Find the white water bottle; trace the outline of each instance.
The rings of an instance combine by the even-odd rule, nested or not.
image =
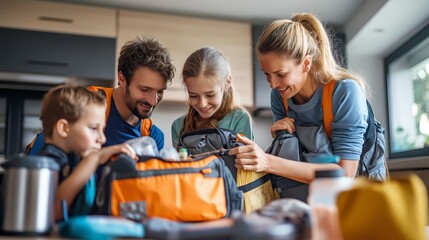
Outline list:
[[[336,207],[336,199],[339,192],[346,190],[351,187],[354,178],[346,177],[342,168],[337,169],[327,170],[317,170],[315,173],[315,179],[310,183],[309,190],[308,202],[309,206],[324,205]]]
[[[353,179],[345,176],[342,168],[329,170],[319,170],[315,172],[315,178],[310,184],[309,189],[308,204],[311,206],[313,215],[312,226],[312,240],[337,240],[341,239],[341,234],[336,203],[337,195],[342,191],[349,189],[352,185]]]

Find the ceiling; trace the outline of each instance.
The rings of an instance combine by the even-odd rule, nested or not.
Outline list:
[[[169,0],[75,0],[64,0],[66,1],[125,8],[135,10],[153,11],[164,13],[169,13],[192,16],[198,16],[246,21],[256,23],[265,22],[280,18],[289,18],[293,13],[306,12],[311,12],[327,22],[336,25],[343,25],[350,17],[362,4],[365,0],[262,0]],[[336,13],[333,13],[334,6]]]
[[[62,0],[62,1],[135,10],[174,14],[181,15],[244,21],[258,24],[267,23],[275,19],[284,18],[290,18],[294,13],[309,12],[317,16],[323,23],[340,27],[346,34],[348,45],[347,50],[349,55],[354,54],[380,55],[385,56],[398,44],[406,40],[404,36],[410,35],[429,21],[429,0],[407,0],[405,4],[404,0],[262,0],[153,0]]]

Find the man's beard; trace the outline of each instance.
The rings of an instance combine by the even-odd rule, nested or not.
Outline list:
[[[134,105],[131,101],[126,101],[126,104],[130,111],[136,116],[141,119],[143,119],[150,118],[153,111],[154,107],[149,104],[148,102],[141,100],[140,101],[136,101]],[[149,111],[139,111],[138,106],[140,104],[145,105],[151,107]]]
[[[154,106],[151,106],[147,101],[141,100],[135,101],[133,104],[133,100],[131,98],[129,89],[127,87],[126,92],[125,103],[128,108],[133,114],[134,115],[141,119],[143,119],[150,118],[154,108]],[[140,104],[151,107],[149,111],[144,111],[140,112],[138,109],[138,105],[140,105]]]

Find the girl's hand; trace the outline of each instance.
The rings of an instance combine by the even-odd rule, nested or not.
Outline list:
[[[276,136],[276,131],[281,130],[285,130],[291,133],[295,132],[294,119],[292,118],[286,117],[286,118],[279,120],[273,123],[271,129],[271,134],[274,139]]]
[[[119,154],[124,153],[131,157],[134,161],[138,161],[138,157],[135,152],[133,148],[127,143],[121,143],[123,144],[111,145],[113,146],[103,147],[98,153],[99,163],[102,164],[106,163],[106,162],[114,156]]]
[[[255,143],[246,137],[239,134],[237,134],[237,140],[245,144],[246,145],[234,148],[229,151],[229,155],[235,155],[235,165],[234,165],[237,169],[241,169],[251,171],[260,172],[268,170],[268,161],[265,152]]]

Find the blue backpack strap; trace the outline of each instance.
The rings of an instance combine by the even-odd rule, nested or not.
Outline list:
[[[374,115],[372,108],[370,104],[367,99],[366,104],[367,102],[368,116],[367,122],[368,124],[365,134],[364,133],[365,141],[363,147],[362,152],[365,153],[370,150],[371,147],[375,144],[376,138],[376,131],[374,122],[376,121]]]

